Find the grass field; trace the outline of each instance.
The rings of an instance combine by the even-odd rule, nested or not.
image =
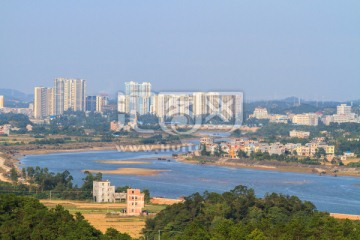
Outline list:
[[[53,208],[60,204],[62,206],[71,213],[74,214],[77,212],[83,213],[82,214],[89,223],[99,230],[105,232],[107,228],[114,228],[123,233],[127,233],[135,238],[142,236],[141,231],[144,227],[147,216],[120,216],[117,214],[111,214],[117,212],[127,207],[125,203],[97,203],[80,201],[60,200],[41,200],[41,204],[42,203],[49,208]],[[157,213],[164,209],[166,205],[149,204],[145,206],[144,210],[147,210],[152,213]]]

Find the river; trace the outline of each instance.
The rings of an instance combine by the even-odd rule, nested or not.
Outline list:
[[[74,184],[82,185],[83,169],[108,170],[120,168],[144,168],[164,170],[169,170],[154,176],[136,176],[103,174],[103,179],[110,180],[112,185],[119,186],[129,186],[142,189],[148,188],[153,196],[172,198],[189,195],[196,192],[212,191],[221,193],[232,189],[238,185],[244,185],[254,189],[257,196],[261,197],[268,193],[275,192],[290,195],[295,195],[302,199],[313,202],[319,210],[337,213],[355,214],[360,215],[360,185],[360,178],[350,177],[319,176],[314,174],[292,173],[265,170],[245,169],[216,166],[196,165],[178,162],[171,158],[170,162],[153,159],[159,157],[171,156],[171,153],[139,152],[96,151],[92,152],[57,153],[40,155],[29,155],[21,158],[21,167],[33,166],[46,167],[53,172],[61,172],[68,169],[74,178]],[[152,164],[126,164],[122,165],[116,164],[106,164],[96,161],[101,160],[134,160],[146,158]]]

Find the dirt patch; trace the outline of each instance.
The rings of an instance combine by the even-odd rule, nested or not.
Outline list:
[[[110,217],[107,215],[103,213],[84,213],[83,215],[88,222],[97,229],[105,233],[107,229],[111,227],[117,230],[122,233],[127,233],[131,236],[135,238],[142,236],[141,231],[145,226],[145,218],[143,217]]]

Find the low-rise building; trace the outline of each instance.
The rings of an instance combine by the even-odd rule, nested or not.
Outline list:
[[[271,114],[269,118],[271,123],[282,123],[287,124],[289,120],[288,116],[284,115],[276,114],[272,115]]]
[[[310,156],[311,149],[309,148],[311,147],[305,146],[300,146],[296,148],[297,155],[300,156],[306,156],[306,157]]]
[[[1,125],[0,128],[0,134],[4,134],[9,135],[10,133],[11,125],[7,124],[3,125]]]
[[[255,107],[253,114],[249,116],[251,117],[249,118],[264,119],[268,119],[269,117],[269,116],[268,112],[266,108],[257,107],[256,109]]]
[[[278,154],[276,155],[281,155],[285,153],[285,148],[283,144],[279,143],[275,143],[271,144],[268,153],[269,151],[269,155]]]
[[[334,155],[335,153],[335,146],[331,145],[328,145],[324,146],[324,147],[326,154],[330,155]]]
[[[319,118],[317,114],[313,113],[308,113],[304,114],[299,114],[293,115],[292,119],[292,123],[298,125],[316,126],[318,125],[318,118]]]
[[[293,130],[289,132],[290,137],[295,138],[309,138],[310,136],[310,132],[302,131]]]
[[[31,132],[33,130],[33,126],[29,124],[27,124],[26,127],[27,131]]]
[[[8,113],[23,114],[29,117],[29,118],[33,117],[33,109],[29,108],[13,108],[3,107],[5,108],[0,108],[0,113]]]
[[[144,208],[145,198],[144,200],[144,195],[145,194],[141,193],[140,189],[127,189],[127,210],[126,208],[127,215],[131,215],[136,216],[142,214],[142,209]]]
[[[116,132],[120,131],[122,127],[118,121],[111,121],[110,124],[110,130]]]
[[[115,202],[115,186],[111,186],[109,181],[94,181],[93,184],[93,200],[96,202]]]

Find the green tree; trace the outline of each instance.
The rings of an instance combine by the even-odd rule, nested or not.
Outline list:
[[[248,157],[245,151],[239,149],[236,153],[237,153],[237,157],[240,158],[248,158]]]
[[[101,239],[104,240],[129,240],[133,239],[129,235],[125,233],[121,233],[116,230],[117,229],[112,228],[108,228],[105,234]]]
[[[10,174],[10,179],[14,182],[16,183],[18,180],[19,175],[18,174],[17,170],[13,167],[12,169],[11,167]]]
[[[315,153],[315,157],[318,158],[320,158],[326,156],[326,152],[324,148],[320,147],[321,148],[317,148]]]
[[[151,199],[150,195],[150,191],[147,189],[143,189],[142,192],[144,195],[144,200],[146,204],[150,203],[150,199]]]

